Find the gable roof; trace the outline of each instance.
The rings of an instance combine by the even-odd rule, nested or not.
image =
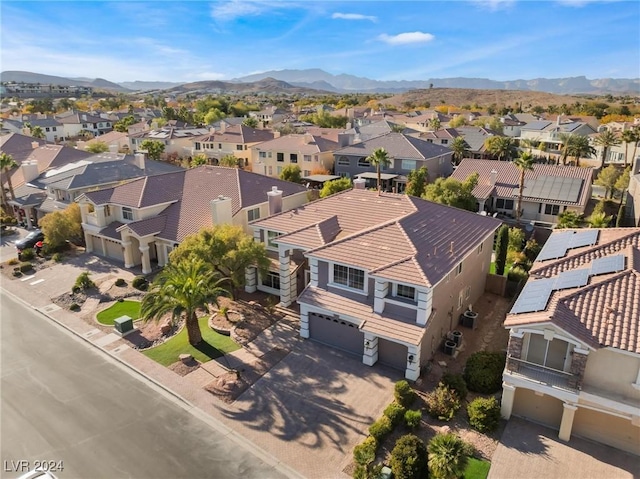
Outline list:
[[[384,148],[388,153],[390,157],[398,159],[408,159],[425,160],[452,153],[450,149],[443,146],[434,144],[418,138],[401,133],[389,132],[339,149],[334,152],[335,155],[369,156],[376,148]]]
[[[309,133],[304,134],[290,134],[261,143],[259,147],[262,151],[282,151],[286,152],[293,151],[303,154],[314,154],[333,151],[338,148],[338,143],[331,140],[320,135],[316,135]]]
[[[263,142],[273,139],[275,134],[270,130],[266,130],[253,128],[240,124],[234,125],[226,126],[224,131],[220,131],[210,132],[202,136],[194,137],[192,141],[205,142],[221,142],[239,144]]]
[[[32,153],[34,149],[32,144],[35,142],[40,146],[47,144],[46,140],[39,139],[29,136],[17,133],[11,133],[0,136],[0,151],[11,155],[18,164],[27,159]]]
[[[532,324],[551,323],[578,338],[593,348],[610,347],[640,354],[640,228],[599,229],[598,239],[595,245],[572,249],[562,258],[535,262],[530,272],[530,278],[527,284],[557,279],[561,273],[585,270],[586,282],[581,286],[563,289],[552,289],[546,304],[540,311],[516,313],[509,312],[504,325],[509,328]],[[606,261],[612,257],[620,260],[617,265],[603,271],[593,268],[596,261]],[[566,231],[552,233],[550,238]]]

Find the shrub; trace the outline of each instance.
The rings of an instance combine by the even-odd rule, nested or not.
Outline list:
[[[72,311],[79,311],[81,309],[79,305],[76,303],[72,303],[69,308]]]
[[[407,380],[401,380],[395,383],[394,392],[394,397],[397,403],[404,407],[408,407],[414,402],[416,395]]]
[[[390,464],[394,479],[421,479],[426,477],[428,469],[427,462],[427,449],[423,441],[414,435],[411,434],[400,437],[394,447],[391,454]]]
[[[82,290],[90,289],[95,287],[95,283],[89,278],[89,273],[87,272],[82,272],[76,279],[74,286]]]
[[[466,399],[468,393],[468,389],[464,379],[461,374],[444,373],[440,382],[455,392],[461,402]]]
[[[72,286],[72,293],[78,293],[83,289],[79,286],[76,285]]]
[[[14,270],[12,274],[15,277],[20,277],[24,274],[22,272],[18,270]]]
[[[504,223],[497,232],[496,245],[495,249],[496,255],[495,263],[496,267],[496,275],[503,275],[506,264],[506,260],[509,240],[509,227]]]
[[[35,252],[32,248],[28,248],[23,250],[22,250],[20,254],[20,258],[25,261],[29,261],[35,258]]]
[[[377,442],[381,442],[392,430],[393,426],[390,419],[386,416],[382,416],[369,427],[369,433]]]
[[[469,424],[480,432],[486,432],[495,430],[499,424],[500,418],[500,405],[495,397],[484,398],[480,397],[475,399],[468,405],[467,410],[469,417]]]
[[[457,394],[451,389],[442,383],[441,382],[435,390],[428,394],[425,401],[428,407],[428,411],[431,416],[440,420],[447,421],[451,420],[459,409],[461,405]]]
[[[26,261],[19,264],[19,271],[23,273],[30,271],[33,269],[33,266],[31,262]]]
[[[115,281],[115,285],[119,287],[127,286],[125,285],[127,284],[126,282],[123,278],[119,278]]]
[[[515,267],[511,268],[508,274],[508,281],[519,282],[527,279],[528,275],[527,271],[522,267],[520,266],[513,266]]]
[[[375,459],[377,447],[377,442],[375,438],[369,435],[362,443],[355,446],[353,454],[355,462],[359,465],[366,466],[374,461]]]
[[[464,373],[464,378],[470,390],[481,393],[488,394],[492,394],[500,390],[502,382],[502,373],[504,369],[506,358],[506,354],[499,352],[493,352],[481,351],[473,354],[469,357],[466,363]]]
[[[468,456],[473,453],[472,448],[453,433],[446,434],[437,434],[429,443],[427,448],[428,452],[428,463],[429,473],[432,477],[445,479],[462,477],[468,461]]]
[[[59,253],[54,253],[52,256],[53,261],[56,262],[61,262],[63,258],[62,254],[58,252]]]
[[[132,286],[137,289],[143,291],[145,291],[148,287],[148,282],[145,276],[141,275],[137,275],[132,281]]]
[[[384,415],[389,418],[393,426],[395,426],[399,424],[404,416],[406,409],[402,406],[396,402],[392,402],[386,407],[384,411]]]
[[[419,426],[422,419],[422,412],[419,410],[409,410],[405,412],[404,420],[405,419],[406,426],[413,430]]]
[[[17,258],[13,258],[8,261],[8,265],[15,265],[19,264],[19,260]]]

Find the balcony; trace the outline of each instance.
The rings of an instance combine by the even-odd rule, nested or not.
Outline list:
[[[530,381],[532,381],[554,388],[565,390],[574,393],[579,391],[578,385],[580,381],[576,375],[568,372],[558,370],[509,356],[507,359],[506,371],[511,375],[525,378]]]
[[[95,214],[87,214],[86,219],[87,224],[93,225],[95,226],[99,226],[97,218]]]

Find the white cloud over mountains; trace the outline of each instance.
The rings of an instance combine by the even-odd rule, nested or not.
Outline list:
[[[390,45],[403,45],[419,43],[427,43],[433,40],[435,37],[433,34],[416,31],[418,32],[407,32],[394,35],[382,34],[378,36],[378,39]]]

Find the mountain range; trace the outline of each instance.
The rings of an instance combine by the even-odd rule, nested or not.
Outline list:
[[[484,78],[434,78],[426,80],[406,81],[382,81],[346,74],[333,75],[320,69],[306,69],[304,70],[277,70],[241,77],[225,82],[198,82],[194,83],[155,81],[132,81],[116,83],[104,79],[76,78],[69,78],[22,71],[7,71],[0,73],[0,81],[5,82],[19,82],[83,86],[123,93],[137,91],[166,90],[170,89],[174,91],[199,89],[227,91],[236,90],[243,91],[254,90],[258,91],[262,87],[268,87],[266,91],[275,91],[279,89],[290,92],[310,90],[337,93],[399,93],[417,89],[440,88],[456,88],[498,90],[517,90],[547,92],[557,94],[625,94],[640,95],[640,79],[616,79],[612,78],[588,79],[584,76],[551,79],[541,78],[526,80],[497,81]],[[255,88],[238,84],[258,83]]]

